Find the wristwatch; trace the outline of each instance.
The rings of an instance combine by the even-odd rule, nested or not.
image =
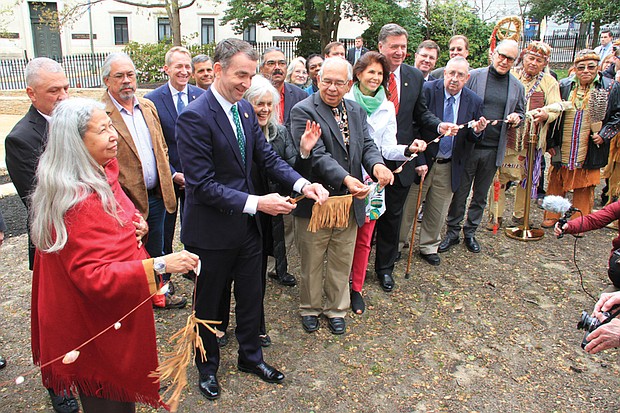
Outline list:
[[[166,273],[166,263],[163,257],[156,257],[158,258],[154,258],[154,260],[153,267],[156,274],[161,275]]]

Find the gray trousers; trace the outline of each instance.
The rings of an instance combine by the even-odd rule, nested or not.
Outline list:
[[[461,224],[465,216],[465,210],[467,199],[472,190],[472,195],[467,214],[467,218],[463,228],[464,237],[469,238],[474,236],[477,228],[481,222],[483,214],[487,201],[487,195],[497,169],[496,163],[497,149],[480,148],[474,150],[466,162],[461,180],[460,186],[454,195],[448,212],[446,237],[453,239],[458,239],[461,228]]]

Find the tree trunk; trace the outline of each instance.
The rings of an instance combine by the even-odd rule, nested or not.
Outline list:
[[[599,45],[598,41],[600,32],[601,24],[600,20],[596,20],[591,23],[593,24],[592,39],[591,48],[594,48]]]
[[[170,21],[173,46],[181,46],[181,28],[180,11],[179,7],[178,0],[170,0],[166,5],[166,11],[168,15]]]

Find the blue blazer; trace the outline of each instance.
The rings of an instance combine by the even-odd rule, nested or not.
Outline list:
[[[168,83],[167,83],[148,93],[144,97],[152,101],[156,107],[164,136],[168,149],[169,160],[172,174],[183,171],[180,164],[176,141],[175,130],[176,121],[178,116],[176,108]],[[188,84],[188,102],[190,103],[203,93],[204,90],[195,86]]]
[[[181,113],[178,119],[176,133],[179,156],[185,177],[185,207],[181,233],[182,244],[210,250],[217,250],[237,248],[246,239],[247,221],[243,216],[243,209],[249,194],[256,194],[251,177],[253,168],[260,168],[272,179],[292,191],[293,184],[302,177],[276,154],[265,138],[258,124],[253,108],[249,102],[242,100],[238,102],[240,117],[246,140],[246,156],[243,162],[236,136],[226,114],[210,89],[200,96]]]
[[[482,139],[482,133],[475,135],[473,128],[464,127],[457,134],[453,140],[451,178],[451,184],[452,192],[456,191],[460,184],[460,180],[463,173],[465,162],[472,152],[475,143]],[[473,120],[477,120],[482,116],[483,100],[469,89],[465,86],[461,92],[459,108],[456,124],[462,124]],[[424,86],[424,93],[428,107],[437,117],[443,121],[444,103],[445,96],[443,79],[440,79],[432,81],[426,82]],[[428,164],[429,171],[436,159],[439,148],[439,143],[430,143],[425,151],[418,158],[421,164]],[[437,137],[437,131],[431,129],[423,128],[422,133],[426,141],[432,140]]]

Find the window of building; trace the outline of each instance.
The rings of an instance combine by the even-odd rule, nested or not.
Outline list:
[[[244,29],[243,36],[243,40],[244,40],[252,44],[256,44],[256,25],[250,25]]]
[[[215,18],[201,18],[201,44],[207,44],[215,42]]]
[[[158,41],[160,42],[166,39],[170,39],[172,37],[170,21],[169,18],[158,18]]]
[[[114,17],[114,29],[115,45],[123,45],[129,43],[128,28],[128,17]]]

